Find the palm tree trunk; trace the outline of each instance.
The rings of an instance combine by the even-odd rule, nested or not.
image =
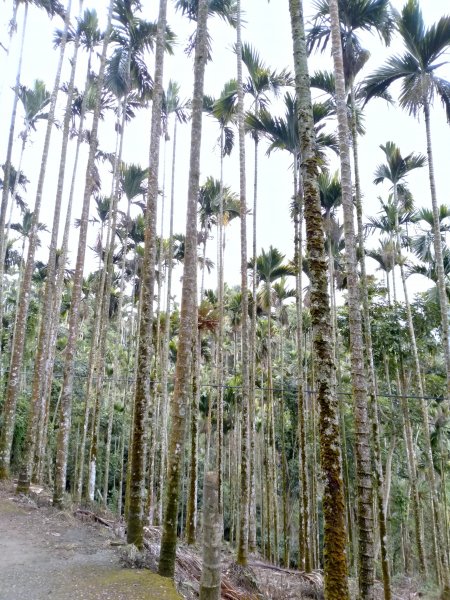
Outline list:
[[[221,535],[222,529],[220,523],[218,489],[218,480],[217,473],[213,472],[209,472],[205,474],[205,492],[204,507],[203,528],[204,532],[202,572],[199,595],[201,600],[219,600],[221,595]]]
[[[290,542],[288,508],[289,488],[288,473],[288,467],[286,453],[285,426],[285,413],[284,390],[284,359],[283,328],[281,325],[279,334],[280,354],[281,388],[280,392],[281,398],[280,402],[281,438],[282,495],[283,534],[283,566],[289,569],[289,560]]]
[[[436,266],[438,278],[437,283],[441,315],[442,335],[442,345],[443,343],[447,378],[447,401],[450,407],[450,349],[449,345],[450,341],[448,315],[448,304],[446,292],[445,275],[443,260],[439,213],[434,170],[433,154],[431,136],[430,113],[430,107],[428,99],[424,100],[424,110],[426,130],[428,164],[430,189],[433,215],[433,237]]]
[[[402,366],[400,366],[401,375],[397,367],[397,386],[399,394],[404,426],[404,433],[411,490],[413,510],[413,514],[415,526],[416,546],[419,563],[419,569],[423,577],[427,578],[427,567],[425,555],[423,527],[420,512],[420,501],[418,492],[417,473],[417,468],[411,423],[406,395],[406,388],[405,379]]]
[[[91,441],[89,455],[89,488],[88,492],[90,501],[94,500],[95,485],[97,468],[98,438],[104,369],[100,366],[104,363],[106,349],[107,329],[109,318],[110,293],[114,271],[113,263],[117,218],[117,207],[119,199],[119,189],[120,167],[122,158],[126,120],[127,93],[121,102],[122,112],[121,122],[118,128],[120,132],[119,139],[119,147],[115,154],[113,169],[112,188],[109,216],[109,224],[107,241],[105,251],[105,260],[100,289],[100,303],[101,307],[97,356],[98,364],[96,374],[95,402],[92,420]],[[129,52],[129,62],[131,55]]]
[[[372,427],[372,434],[376,480],[376,501],[381,552],[381,564],[383,580],[384,600],[391,600],[392,596],[390,576],[390,569],[388,557],[386,515],[384,499],[384,482],[381,457],[378,404],[372,338],[370,313],[364,247],[364,231],[362,217],[362,198],[359,171],[358,144],[358,137],[356,123],[356,109],[354,88],[352,85],[351,92],[352,118],[351,127],[353,154],[358,240],[359,261],[361,270],[361,286],[363,305],[364,335],[365,342],[366,364],[368,376],[368,388],[369,392]]]
[[[180,325],[175,378],[175,387],[170,406],[171,426],[168,448],[168,458],[169,462],[164,519],[158,570],[160,575],[173,577],[175,564],[177,523],[179,496],[179,485],[182,472],[185,420],[185,413],[189,395],[191,363],[190,358],[194,333],[197,329],[196,316],[197,276],[197,199],[199,186],[204,78],[207,55],[207,28],[208,4],[206,0],[199,0],[198,6],[194,66],[194,88],[192,102],[192,118],[190,160],[186,225],[186,239],[180,318]]]
[[[159,156],[161,132],[161,113],[163,92],[164,49],[165,43],[167,0],[160,0],[155,57],[155,66],[149,160],[149,180],[147,202],[144,257],[142,267],[141,313],[139,325],[139,344],[138,349],[132,437],[131,468],[131,477],[129,489],[128,524],[127,541],[142,549],[143,545],[143,491],[145,476],[145,442],[146,416],[150,406],[150,383],[149,378],[151,371],[152,347],[153,301],[155,279],[156,253],[156,234]]]
[[[107,507],[109,484],[110,463],[113,420],[114,416],[114,393],[111,393],[111,382],[109,382],[108,387],[107,399],[108,409],[108,420],[106,441],[105,448],[105,459],[103,481],[103,506],[106,510]]]
[[[306,414],[304,384],[303,367],[304,354],[303,349],[303,292],[302,288],[303,262],[303,194],[298,185],[298,157],[297,153],[294,157],[294,195],[297,205],[295,213],[295,244],[297,273],[296,278],[296,305],[297,327],[296,346],[297,350],[298,422],[299,456],[299,478],[301,482],[301,493],[299,505],[299,554],[298,569],[304,568],[306,572],[311,572],[311,546],[309,532],[309,499],[306,451]]]
[[[256,294],[257,280],[256,268],[257,246],[257,207],[258,185],[258,138],[256,134],[254,141],[254,175],[253,198],[253,214],[252,223],[253,227],[252,242],[252,262],[253,266],[252,283],[252,309],[250,327],[250,351],[249,394],[250,442],[250,494],[249,517],[249,536],[248,543],[250,552],[256,551],[256,507],[255,484],[255,438],[256,434],[255,419],[255,379],[256,361],[255,352],[256,338],[257,298]],[[255,106],[255,113],[256,115],[257,106]]]
[[[198,451],[198,424],[200,369],[199,366],[201,341],[199,331],[194,337],[192,356],[193,354],[192,376],[193,383],[192,388],[190,443],[189,483],[187,504],[186,523],[186,542],[189,544],[194,544],[196,540],[197,528],[197,493]],[[207,474],[205,470],[205,487]],[[211,394],[210,405],[211,405],[212,396]]]
[[[10,122],[7,151],[4,167],[4,179],[5,185],[3,186],[0,210],[0,257],[4,256],[6,246],[5,227],[9,193],[9,183],[11,171],[11,163],[13,148],[17,109],[19,100],[18,94],[20,83],[23,58],[23,52],[26,35],[27,22],[28,18],[28,3],[25,3],[20,48],[16,76],[14,91],[14,98]],[[4,261],[0,259],[0,339],[2,339],[3,319],[3,294],[4,272]],[[4,475],[2,464],[4,460],[0,454],[0,479],[8,476],[9,466],[9,461]],[[5,421],[2,429],[5,429]]]
[[[355,408],[356,457],[359,542],[359,598],[366,600],[372,600],[374,596],[374,556],[373,523],[372,465],[370,440],[371,434],[369,421],[366,380],[364,361],[360,295],[355,246],[353,206],[353,196],[349,142],[349,130],[338,5],[338,0],[329,0],[332,48],[336,86],[336,99],[338,123],[341,171],[342,201],[344,216],[344,225],[348,295],[352,385]]]
[[[314,346],[317,376],[317,396],[320,407],[320,431],[321,465],[324,476],[323,505],[324,521],[324,574],[325,596],[328,600],[348,600],[349,596],[347,576],[345,520],[345,511],[341,467],[339,420],[334,377],[335,367],[332,354],[332,345],[330,323],[330,305],[327,282],[327,269],[324,242],[323,220],[321,215],[319,191],[317,183],[318,167],[314,146],[314,128],[309,80],[302,0],[289,0],[289,6],[293,46],[296,88],[299,106],[298,120],[302,161],[302,172],[307,240],[307,247],[311,264],[311,316],[314,329]]]
[[[97,137],[100,112],[100,94],[98,94],[95,105],[93,116],[88,160],[86,168],[86,177],[80,224],[78,249],[73,282],[71,305],[69,319],[69,330],[65,354],[63,382],[60,411],[60,421],[57,440],[55,478],[55,485],[53,497],[54,505],[59,507],[63,505],[66,486],[66,478],[73,389],[75,353],[79,322],[79,310],[81,298],[84,262],[85,258],[90,201],[94,184],[94,161],[98,142]],[[107,27],[104,39],[97,83],[97,90],[101,90],[103,84],[105,69],[107,48],[110,38],[113,0],[110,0]]]
[[[85,93],[83,100],[80,117],[79,133],[78,133],[70,188],[65,220],[61,252],[58,262],[58,269],[56,280],[52,315],[51,320],[53,330],[50,339],[56,341],[58,323],[59,319],[61,300],[64,287],[64,274],[68,251],[72,218],[72,212],[73,202],[75,195],[75,187],[77,176],[81,144],[83,140],[83,128],[86,112],[86,106],[87,94]],[[50,346],[53,350],[48,359],[45,369],[47,373],[47,383],[52,380],[55,356],[55,346],[50,341]],[[46,439],[45,422],[49,420],[46,414],[39,424],[39,438],[44,445]],[[83,472],[84,458],[84,451],[80,451],[79,460],[78,473]],[[75,489],[75,497],[78,502],[81,498],[81,482]],[[89,58],[85,86],[84,90],[87,91],[90,74],[90,60]],[[83,428],[81,447],[84,450],[86,439],[86,433]],[[52,388],[49,382],[47,385],[48,394]],[[36,454],[40,457],[39,444],[38,445]],[[77,491],[79,486],[80,490],[79,495]],[[40,464],[43,462],[38,459]]]
[[[442,530],[440,520],[438,494],[434,471],[434,465],[431,444],[428,409],[424,397],[424,392],[421,374],[421,369],[412,315],[403,263],[404,262],[400,261],[400,270],[406,310],[409,334],[415,369],[417,386],[420,399],[420,404],[428,474],[431,494],[432,513],[431,517],[433,536],[433,545],[436,561],[437,580],[440,584],[442,576],[444,579],[444,585],[449,586],[447,557],[445,550],[444,541],[441,534]],[[399,204],[397,183],[394,183],[393,188],[395,206],[397,207],[395,218],[397,252],[400,252],[401,244],[398,217],[398,210]]]
[[[433,154],[431,138],[430,111],[429,99],[425,97],[424,104],[424,112],[426,129],[427,149],[428,167],[433,216],[433,236],[436,266],[438,278],[437,286],[438,290],[441,315],[442,335],[442,341],[444,348],[444,352],[447,380],[447,403],[450,407],[450,341],[448,311],[448,304],[446,292],[445,275],[443,260],[440,228],[439,209],[438,205],[435,180]],[[439,544],[440,552],[440,558],[443,570],[444,578],[444,594],[450,595],[450,587],[448,561],[445,553],[442,548],[442,544]],[[437,497],[433,501],[436,507]],[[433,469],[432,462],[430,468]]]
[[[23,136],[20,154],[15,176],[13,187],[11,193],[11,202],[9,208],[8,222],[4,231],[4,236],[3,253],[0,260],[4,261],[6,254],[11,226],[12,215],[14,206],[14,200],[16,196],[17,189],[21,172],[22,162],[27,140],[27,136]],[[3,271],[2,274],[3,277]]]
[[[245,148],[244,109],[244,99],[242,79],[242,52],[241,29],[241,0],[237,0],[237,33],[236,44],[237,66],[238,123],[239,141],[240,200],[240,238],[241,260],[241,342],[242,354],[241,367],[242,379],[241,420],[241,452],[240,493],[239,534],[237,554],[237,563],[246,566],[248,558],[249,493],[249,383],[248,312],[247,259],[247,235],[246,216],[247,212],[246,193]]]
[[[224,428],[223,424],[224,366],[223,339],[224,341],[224,255],[225,247],[223,188],[223,152],[221,152],[220,169],[220,188],[219,211],[218,236],[217,255],[218,253],[218,278],[217,282],[218,292],[218,307],[219,313],[217,333],[217,367],[216,371],[217,385],[217,462],[219,514],[222,521],[222,530],[223,528],[223,486],[224,470],[223,463],[224,441],[223,436]],[[221,132],[221,150],[223,147],[223,137],[224,135],[222,127]],[[256,544],[256,532],[255,534],[255,546]]]
[[[34,267],[34,259],[38,241],[39,216],[41,205],[52,132],[55,118],[56,103],[59,90],[69,22],[69,11],[67,11],[63,38],[61,43],[59,60],[53,89],[51,97],[46,133],[42,155],[34,209],[25,268],[20,289],[14,333],[9,375],[3,412],[3,421],[2,434],[0,438],[0,479],[9,476],[10,455],[14,430],[16,406],[19,392],[19,384],[25,341],[28,310],[31,296],[32,278]],[[7,183],[8,178],[4,178]]]
[[[62,143],[53,221],[45,288],[43,299],[43,306],[35,362],[30,407],[25,445],[22,457],[22,464],[17,487],[17,492],[28,494],[31,481],[38,427],[41,416],[43,383],[46,379],[45,367],[48,363],[49,344],[52,327],[48,327],[52,317],[57,318],[53,313],[54,298],[56,290],[57,248],[61,211],[61,207],[65,175],[65,170],[69,138],[70,112],[73,96],[77,58],[80,41],[79,34],[75,40],[75,46],[72,61],[71,75],[67,92],[67,98],[62,135]],[[67,12],[67,19],[70,15],[70,6]],[[80,13],[82,6],[80,1]]]
[[[169,220],[168,259],[166,290],[166,300],[164,330],[163,339],[161,365],[161,388],[162,392],[161,405],[161,432],[160,447],[161,457],[166,457],[167,443],[167,418],[168,396],[169,354],[170,330],[171,302],[173,263],[173,231],[174,213],[176,158],[177,124],[177,119],[175,115],[173,130],[173,145],[172,158],[171,181],[170,215]],[[163,490],[166,473],[166,469],[160,472],[159,484],[160,486],[160,496]]]

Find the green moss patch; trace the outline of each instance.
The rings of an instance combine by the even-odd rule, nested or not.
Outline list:
[[[83,575],[80,573],[76,586],[78,593],[83,593],[83,597],[95,599],[100,598],[113,598],[117,600],[183,600],[177,592],[172,581],[161,577],[147,570],[124,569],[118,568],[105,569],[101,568],[93,570],[87,568]]]

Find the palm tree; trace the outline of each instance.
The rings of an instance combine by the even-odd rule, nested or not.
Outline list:
[[[28,18],[29,5],[34,4],[40,8],[44,8],[49,16],[53,16],[57,14],[63,17],[68,25],[71,7],[71,0],[69,0],[66,12],[58,0],[16,0],[11,25],[11,33],[15,28],[15,22],[19,5],[24,5],[22,32],[14,89],[14,97],[11,115],[6,156],[4,164],[4,180],[9,181],[12,167],[11,162],[13,150],[17,110],[19,99],[19,94],[24,48]],[[0,208],[0,257],[4,257],[4,248],[6,241],[5,234],[5,227],[9,190],[8,186],[3,186]],[[0,260],[0,337],[1,339],[3,301],[2,297],[3,281],[3,260]]]
[[[29,88],[23,84],[19,86],[18,96],[23,108],[23,121],[24,127],[19,136],[22,141],[22,145],[19,158],[19,166],[15,176],[19,174],[25,148],[31,131],[36,131],[36,125],[41,120],[46,120],[49,114],[45,111],[50,103],[50,94],[47,90],[43,81],[38,79],[33,82],[33,87]]]
[[[367,61],[369,54],[362,46],[358,34],[363,31],[376,32],[389,45],[393,26],[390,7],[388,0],[340,0],[334,3],[327,0],[317,0],[316,5],[317,11],[313,27],[309,33],[309,44],[311,49],[315,46],[325,49],[331,36],[335,63],[335,80],[328,79],[328,93],[333,94],[337,91],[341,98],[336,102],[339,106],[338,119],[344,120],[344,104],[348,91],[351,110],[350,127],[352,141],[359,258],[361,273],[360,277],[363,309],[365,345],[365,353],[368,369],[368,387],[374,438],[378,437],[376,384],[371,339],[371,330],[367,279],[365,263],[362,211],[362,196],[359,169],[358,134],[363,133],[356,103],[355,79]],[[378,451],[377,439],[374,439],[375,462],[377,470],[379,528],[382,548],[382,565],[384,592],[386,600],[391,598],[389,567],[386,556],[386,530],[384,513],[382,509],[382,481],[381,460]],[[341,80],[336,87],[336,62],[339,62]],[[349,206],[351,191],[347,188],[344,206]],[[373,575],[368,573],[369,587],[373,587],[371,582]],[[347,168],[350,169],[350,160],[346,158]],[[351,241],[347,236],[346,245]],[[335,55],[340,48],[340,56]],[[344,214],[349,212],[344,209]]]
[[[328,291],[326,257],[325,253],[323,219],[321,214],[319,189],[317,184],[318,164],[315,148],[313,117],[309,79],[302,0],[289,0],[289,7],[293,47],[296,91],[298,100],[298,123],[302,164],[302,175],[304,206],[311,281],[311,317],[314,328],[314,343],[318,389],[317,400],[320,407],[320,431],[321,467],[324,474],[323,511],[324,515],[324,574],[325,596],[328,600],[348,600],[349,596],[345,550],[346,543],[345,524],[345,512],[341,465],[339,417],[335,386],[335,367],[331,345],[330,301]]]
[[[168,259],[166,289],[166,300],[163,337],[162,344],[162,354],[160,360],[161,384],[162,395],[160,412],[161,417],[160,432],[160,452],[161,460],[166,462],[167,446],[167,432],[168,380],[170,329],[170,321],[172,298],[172,282],[174,246],[174,236],[173,229],[175,198],[175,183],[177,140],[177,127],[179,123],[187,123],[189,102],[181,100],[179,95],[180,91],[179,85],[170,79],[163,101],[163,119],[165,142],[169,141],[169,127],[171,115],[173,118],[173,129],[170,203],[169,236],[166,249]],[[155,507],[154,515],[157,514],[158,520],[162,520],[162,494],[166,474],[165,469],[159,469],[159,485],[160,493],[158,497],[159,505]],[[161,219],[161,244],[163,241],[163,219]],[[163,260],[163,252],[160,248],[160,260]],[[153,493],[153,489],[149,489],[149,496]]]
[[[352,87],[354,79],[368,58],[368,52],[362,47],[358,34],[365,31],[371,32],[376,31],[381,38],[388,44],[390,40],[393,28],[393,23],[389,8],[389,0],[338,0],[339,26],[343,55],[345,80],[348,87]],[[315,48],[319,48],[323,51],[327,46],[331,37],[330,6],[329,0],[316,0],[314,4],[316,12],[313,18],[313,24],[308,33],[308,48],[311,52]]]
[[[269,455],[268,466],[268,495],[273,503],[273,508],[274,558],[276,565],[278,561],[278,520],[277,483],[275,458],[275,425],[273,391],[272,346],[272,321],[273,291],[272,284],[281,278],[296,274],[292,267],[283,263],[285,256],[276,248],[270,247],[266,253],[264,249],[256,259],[256,266],[255,270],[257,279],[262,285],[258,298],[259,303],[267,314],[267,345],[268,349],[267,360],[267,379],[268,395],[267,402],[268,418],[267,422],[268,432],[268,451]],[[269,519],[269,537],[272,526]]]
[[[248,302],[247,261],[247,225],[246,220],[247,210],[246,187],[245,140],[244,115],[244,96],[242,66],[242,40],[241,36],[242,24],[241,1],[237,0],[236,50],[237,62],[237,121],[239,145],[239,179],[240,213],[241,287],[241,334],[242,356],[241,364],[242,392],[240,417],[241,421],[240,488],[240,507],[238,532],[237,563],[244,566],[248,563],[249,522],[250,490],[250,430],[249,379],[249,351]]]
[[[168,448],[168,473],[165,497],[166,501],[164,514],[159,566],[159,574],[173,577],[175,564],[179,486],[183,452],[185,409],[188,403],[190,380],[190,357],[197,313],[196,307],[197,285],[197,203],[199,184],[199,164],[201,143],[205,64],[208,58],[208,42],[207,21],[209,11],[232,21],[235,13],[235,3],[231,0],[225,0],[211,4],[204,0],[189,2],[185,0],[177,0],[176,6],[192,20],[196,21],[195,51],[194,60],[194,87],[192,99],[192,115],[190,160],[183,282],[180,312],[180,327],[178,339],[177,359],[175,373],[175,386],[170,407],[171,427]]]
[[[93,114],[88,160],[86,167],[85,186],[80,221],[79,240],[73,282],[72,297],[69,318],[69,329],[65,351],[63,382],[60,405],[60,420],[57,439],[56,456],[55,481],[53,499],[55,506],[62,506],[66,485],[69,435],[70,431],[72,398],[74,375],[74,361],[79,322],[79,309],[81,298],[84,265],[86,249],[88,222],[90,202],[95,182],[94,177],[94,161],[98,142],[97,138],[100,113],[100,104],[101,96],[98,92],[102,88],[105,74],[106,55],[111,32],[111,27],[113,0],[110,0],[107,25],[104,37],[97,83],[97,91]]]
[[[36,131],[36,126],[39,120],[44,120],[48,118],[48,113],[44,112],[50,101],[50,95],[46,89],[43,81],[39,80],[35,80],[33,88],[28,88],[22,84],[18,94],[24,110],[24,128],[20,134],[22,142],[17,170],[13,169],[15,174],[13,187],[11,191],[12,200],[10,206],[8,222],[5,233],[5,239],[8,240],[11,219],[17,185],[18,185],[21,172],[21,167],[25,149],[31,130]]]
[[[37,239],[40,211],[41,206],[52,132],[54,123],[57,99],[59,90],[70,16],[67,10],[65,21],[65,32],[64,40],[61,46],[58,64],[51,96],[47,125],[40,167],[33,214],[33,219],[28,248],[26,263],[21,284],[13,343],[11,354],[10,367],[8,382],[3,410],[4,418],[2,432],[0,439],[0,479],[8,477],[11,447],[14,429],[16,407],[19,389],[19,372],[22,366],[26,331],[26,323],[29,305],[35,254],[37,245]],[[4,179],[9,180],[9,171],[7,166]],[[11,155],[6,162],[10,162]],[[2,251],[0,247],[0,256],[2,256]],[[0,275],[3,267],[0,266]],[[7,186],[3,191],[8,190]]]
[[[217,120],[220,128],[219,142],[220,146],[220,173],[217,222],[218,227],[217,244],[217,280],[219,315],[219,321],[217,341],[217,366],[216,370],[217,386],[217,459],[218,483],[219,513],[223,516],[223,396],[224,392],[223,383],[224,379],[223,366],[224,315],[224,266],[225,232],[223,191],[224,185],[223,180],[224,158],[230,155],[234,146],[234,129],[230,126],[236,122],[237,80],[233,79],[225,83],[218,100],[204,96],[204,111]],[[207,461],[205,461],[205,473],[208,468]]]
[[[143,545],[143,490],[145,479],[145,430],[148,409],[153,410],[153,399],[150,395],[150,379],[152,352],[153,297],[154,293],[156,257],[156,234],[159,156],[162,126],[162,111],[164,91],[163,86],[164,59],[167,42],[167,0],[160,0],[159,7],[155,54],[155,65],[152,100],[153,100],[149,156],[149,173],[146,210],[145,215],[145,241],[141,283],[141,300],[139,330],[139,343],[137,352],[136,380],[134,393],[133,424],[131,444],[131,454],[127,540],[141,549]]]
[[[92,58],[96,47],[101,43],[103,36],[98,26],[98,20],[96,11],[85,10],[81,16],[83,0],[80,0],[80,13],[75,30],[69,29],[67,40],[75,44],[74,49],[70,82],[65,88],[67,99],[63,128],[63,138],[53,221],[51,246],[49,264],[53,265],[55,260],[52,256],[56,249],[61,204],[65,175],[65,165],[67,154],[67,129],[69,125],[69,135],[77,135],[76,148],[60,253],[56,265],[56,278],[53,291],[45,290],[53,294],[52,315],[49,319],[51,327],[47,328],[44,319],[43,324],[48,335],[50,352],[46,364],[46,373],[40,394],[45,407],[43,416],[39,420],[35,454],[36,477],[39,482],[42,476],[42,468],[45,463],[46,444],[46,434],[55,356],[55,347],[58,330],[58,323],[65,282],[65,267],[68,254],[72,217],[72,209],[75,196],[75,186],[78,174],[78,167],[81,145],[85,138],[84,121],[89,111],[95,110],[95,96],[92,92],[94,87],[93,74],[91,68]],[[88,52],[88,57],[84,93],[79,95],[74,87],[72,79],[76,70],[78,44]],[[33,394],[37,394],[42,377],[38,374],[40,360],[36,360]],[[54,45],[60,45],[65,33],[57,30],[54,37]],[[75,115],[79,118],[79,127],[77,132],[74,126]],[[93,181],[93,190],[98,186]],[[79,220],[74,221],[80,225]],[[49,283],[53,280],[50,276]]]
[[[249,95],[252,100],[250,110],[257,118],[261,109],[268,110],[269,94],[278,97],[281,89],[286,86],[292,84],[292,79],[286,68],[279,72],[270,69],[262,60],[258,52],[249,44],[243,42],[241,50],[241,57],[249,75],[243,81],[243,89],[244,95]],[[249,129],[254,141],[253,207],[252,212],[253,229],[252,234],[252,253],[253,265],[256,266],[257,242],[257,228],[258,170],[259,146],[260,134],[257,129]],[[252,312],[250,332],[250,399],[249,397],[251,423],[254,424],[254,391],[255,387],[254,360],[253,361],[256,327],[256,275],[254,271],[252,279]],[[256,542],[256,524],[254,512],[254,496],[251,500],[251,509],[250,537],[249,544],[251,549],[254,549]],[[254,431],[252,426],[250,433],[251,454],[250,467],[250,479],[251,495],[254,489]]]
[[[357,477],[358,523],[359,531],[359,590],[360,598],[372,599],[374,595],[374,562],[372,464],[366,378],[364,359],[361,308],[360,286],[357,267],[353,206],[353,197],[349,141],[349,128],[346,99],[345,73],[338,4],[338,0],[330,0],[329,5],[332,51],[334,66],[341,171],[342,201],[344,220],[344,230],[348,295],[352,388],[355,407],[355,427],[356,441],[355,446]]]
[[[364,90],[366,102],[376,95],[383,93],[396,81],[402,81],[402,86],[399,99],[400,106],[414,116],[423,111],[425,123],[430,191],[433,215],[435,257],[437,268],[444,350],[446,363],[448,398],[450,403],[450,352],[449,343],[448,304],[445,289],[445,276],[443,262],[441,237],[439,230],[439,209],[435,181],[430,119],[430,111],[433,98],[436,94],[441,99],[446,109],[447,121],[450,121],[450,83],[436,73],[446,62],[444,55],[450,44],[450,17],[446,15],[428,29],[425,25],[418,0],[408,0],[395,23],[405,49],[403,54],[391,56],[386,63],[364,81]]]
[[[180,315],[180,325],[175,376],[175,388],[170,406],[171,426],[168,448],[168,471],[165,506],[159,565],[159,574],[173,578],[175,562],[179,489],[183,450],[185,408],[188,404],[190,375],[190,357],[194,336],[197,312],[196,308],[197,284],[197,202],[199,183],[199,169],[202,123],[204,74],[207,57],[207,33],[208,1],[198,0],[198,13],[193,6],[181,6],[182,10],[197,21],[194,67],[194,88],[192,100],[192,117],[190,162],[185,246],[184,269]]]
[[[400,259],[400,270],[404,294],[409,333],[415,367],[418,390],[421,402],[422,419],[431,489],[433,510],[432,518],[434,551],[436,556],[440,562],[440,567],[445,575],[447,568],[447,558],[442,539],[439,539],[441,530],[436,483],[434,473],[433,459],[430,438],[428,409],[424,399],[424,389],[421,374],[421,363],[419,357],[411,308],[409,300],[403,261]],[[399,187],[411,171],[423,167],[426,162],[425,157],[419,154],[412,153],[405,157],[401,155],[399,148],[392,141],[381,146],[386,158],[386,163],[380,164],[376,169],[374,183],[379,184],[386,180],[392,183],[395,211],[395,227],[397,247],[397,252],[400,253],[400,235],[398,218],[399,198]],[[438,566],[438,580],[440,579]]]
[[[110,41],[116,46],[107,64],[105,74],[105,84],[115,97],[117,102],[116,145],[113,161],[113,173],[111,203],[108,232],[105,251],[107,258],[103,264],[102,283],[98,300],[99,305],[98,316],[98,339],[93,341],[96,346],[93,360],[99,364],[104,360],[106,349],[106,329],[109,317],[109,294],[113,273],[113,258],[117,219],[117,208],[119,197],[120,164],[122,157],[126,122],[134,115],[134,108],[139,106],[141,101],[149,96],[151,88],[150,77],[145,66],[144,55],[145,50],[153,46],[154,24],[137,17],[136,12],[140,7],[140,3],[133,0],[120,1],[115,2],[113,14],[113,28]],[[98,425],[100,414],[103,369],[99,368],[97,373],[91,432],[89,471],[89,498],[93,500],[97,467]],[[169,41],[170,35],[165,32],[166,38],[163,42],[165,48],[170,48]],[[136,99],[131,96],[132,90],[136,90]],[[129,112],[129,105],[133,106],[133,110]],[[153,107],[157,108],[155,97]]]
[[[62,198],[64,185],[71,116],[70,110],[73,99],[77,59],[80,42],[79,31],[75,38],[75,45],[73,54],[70,79],[67,89],[67,97],[63,124],[61,154],[59,169],[47,271],[43,302],[43,310],[38,340],[34,371],[32,393],[28,420],[26,441],[22,459],[22,466],[19,478],[18,489],[23,493],[28,493],[32,475],[32,468],[36,453],[36,447],[40,450],[38,442],[42,431],[45,409],[44,382],[48,380],[51,367],[51,361],[49,361],[49,342],[51,338],[51,331],[57,327],[56,323],[59,315],[59,310],[54,310],[61,300],[56,295],[57,247],[60,223]],[[79,12],[81,13],[83,1],[79,0]]]
[[[422,261],[427,262],[434,258],[433,227],[433,213],[431,209],[426,208],[422,208],[416,211],[416,218],[420,233],[411,239],[411,248],[415,255]],[[446,232],[450,231],[450,225],[445,221],[450,218],[450,208],[446,205],[439,205],[439,218],[441,237],[441,241],[445,257],[445,236]]]
[[[273,283],[274,303],[276,310],[276,317],[279,324],[280,372],[280,397],[281,445],[281,475],[282,497],[283,535],[283,565],[289,565],[289,560],[290,542],[288,505],[289,495],[289,476],[286,452],[285,413],[284,382],[285,361],[284,340],[289,323],[289,316],[286,301],[296,297],[296,289],[287,287],[287,276],[282,276],[279,281]],[[293,268],[291,262],[291,275],[296,275],[295,269]]]
[[[239,216],[239,206],[236,194],[232,192],[230,186],[223,186],[220,181],[209,176],[204,183],[199,189],[198,203],[199,207],[200,234],[202,239],[203,251],[203,258],[202,277],[200,291],[200,297],[203,297],[204,283],[204,269],[206,257],[206,244],[211,230],[214,225],[218,228],[222,218],[222,225],[231,221],[235,218]]]
[[[295,234],[297,275],[297,304],[299,316],[302,312],[302,250],[302,235],[303,211],[299,197],[299,178],[298,173],[300,161],[300,143],[298,129],[298,108],[296,96],[287,91],[284,96],[285,112],[284,117],[274,117],[269,111],[264,109],[260,110],[258,115],[247,113],[246,118],[246,126],[264,134],[269,142],[267,152],[269,156],[273,150],[287,150],[292,155],[293,163],[293,177],[294,197],[293,210]],[[317,157],[321,164],[326,162],[326,148],[337,150],[337,140],[334,134],[330,134],[323,131],[324,126],[334,110],[330,101],[323,103],[313,102],[313,118],[316,135],[314,144]],[[302,374],[302,325],[300,316],[297,317],[299,322],[297,351],[298,357],[298,383],[300,452],[302,456],[306,457],[306,442],[303,416],[304,412]],[[302,487],[302,505],[304,528],[308,528],[308,497],[306,471],[306,458],[305,461],[300,460]],[[303,564],[303,554],[305,559],[305,570],[310,571],[309,550],[309,535],[303,535],[303,528],[299,526],[300,544],[299,564]]]
[[[384,271],[386,279],[386,289],[388,300],[388,304],[391,305],[391,296],[389,280],[389,273],[393,272],[393,267],[397,261],[396,255],[397,257],[396,245],[394,245],[391,239],[381,239],[378,248],[365,251],[366,256],[370,257],[378,263],[378,269]]]
[[[341,229],[335,218],[336,212],[342,202],[342,189],[338,173],[332,175],[326,171],[319,175],[318,182],[320,193],[320,200],[325,222],[325,231],[327,240],[328,260],[330,294],[333,332],[334,348],[335,356],[337,356],[336,339],[336,309],[335,286],[335,257],[333,254],[333,242],[336,242],[339,247],[339,239],[342,234]],[[333,234],[337,234],[337,238]]]

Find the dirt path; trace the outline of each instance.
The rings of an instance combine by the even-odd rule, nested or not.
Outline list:
[[[0,489],[0,600],[164,600],[181,600],[172,583],[146,570],[125,569],[121,567],[117,550],[109,544],[114,535],[104,527],[82,522],[68,513],[57,511],[51,508],[36,508],[35,504],[16,500],[12,487]]]

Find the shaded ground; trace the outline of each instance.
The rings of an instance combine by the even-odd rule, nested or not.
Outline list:
[[[177,600],[181,598],[176,592],[171,582],[147,570],[125,569],[120,566],[118,551],[110,544],[115,535],[106,528],[89,523],[84,523],[70,514],[47,507],[37,509],[35,503],[24,498],[16,498],[12,487],[3,486],[0,490],[0,600],[155,600]]]
[[[146,527],[146,553],[136,556],[117,544],[123,543],[119,523],[103,522],[107,527],[92,520],[93,513],[78,510],[77,514],[56,510],[49,506],[38,507],[35,501],[15,496],[13,485],[0,484],[0,600],[182,600],[171,581],[159,577],[153,572],[159,555],[160,528]],[[223,547],[222,600],[323,600],[322,577],[319,572],[308,574],[276,567],[254,556],[250,562],[251,568],[244,575],[234,563],[234,555],[229,548]],[[180,543],[178,547],[175,578],[179,590],[185,600],[197,599],[201,568],[201,545],[190,546]],[[439,595],[428,590],[415,580],[403,577],[394,582],[394,600],[437,599]],[[383,599],[381,582],[376,585],[376,600]],[[145,569],[123,568],[124,564],[150,567]],[[352,597],[355,596],[355,583],[352,579]],[[46,504],[39,495],[37,502]]]

